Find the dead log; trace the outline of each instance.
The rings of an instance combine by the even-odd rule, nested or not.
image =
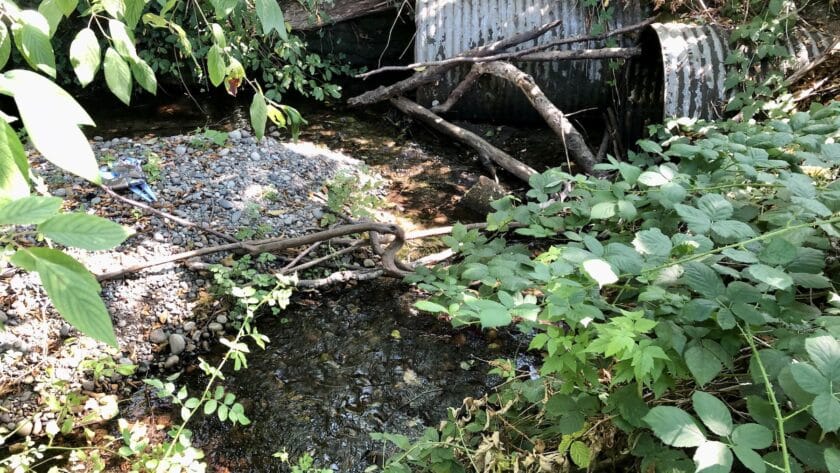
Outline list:
[[[490,62],[476,65],[482,73],[490,74],[512,82],[523,92],[533,106],[546,121],[550,128],[555,131],[562,140],[566,149],[584,173],[592,174],[597,161],[582,136],[565,116],[545,95],[531,76],[525,73],[508,62]]]
[[[531,175],[536,174],[535,170],[529,166],[517,160],[508,154],[492,145],[477,135],[473,133],[446,121],[434,113],[412,101],[401,96],[390,100],[392,104],[403,112],[424,122],[437,130],[466,144],[474,149],[483,156],[527,183]]]
[[[458,63],[453,63],[430,67],[390,86],[382,86],[349,99],[348,104],[353,107],[357,106],[368,105],[386,100],[402,95],[423,85],[434,82],[439,77],[455,67]],[[475,48],[460,54],[459,57],[472,57],[489,56],[499,51],[503,51],[512,47],[539,37],[561,24],[563,20],[556,20],[528,32],[522,33],[482,46]]]
[[[385,0],[338,0],[329,5],[323,5],[314,13],[307,10],[300,2],[289,0],[282,3],[282,9],[286,22],[290,24],[293,30],[310,30],[379,12],[394,9],[395,5],[393,1]]]
[[[357,75],[356,78],[366,78],[379,73],[393,71],[405,71],[426,68],[468,63],[518,60],[524,56],[528,56],[555,47],[568,44],[603,40],[611,37],[635,32],[653,23],[656,19],[650,18],[645,21],[596,35],[586,35],[564,38],[518,51],[501,53],[492,55],[470,55],[465,53],[449,58],[437,61],[410,64],[406,66],[387,66]],[[570,51],[551,51],[564,53]],[[597,49],[587,51],[599,51]]]
[[[635,47],[629,47],[627,48],[612,48],[590,49],[582,49],[562,51],[547,51],[537,52],[517,57],[516,61],[526,61],[530,62],[547,61],[572,60],[611,59],[626,59],[643,54],[641,48]]]

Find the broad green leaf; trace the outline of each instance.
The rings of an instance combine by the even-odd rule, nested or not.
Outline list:
[[[125,0],[125,8],[123,16],[123,19],[127,27],[131,30],[135,29],[142,15],[147,0]]]
[[[833,432],[840,429],[840,401],[830,392],[825,392],[816,396],[811,406],[811,412],[814,418],[823,430],[827,432]]]
[[[0,22],[0,69],[4,68],[9,58],[11,51],[11,39],[7,28],[4,22]]]
[[[57,0],[57,4],[61,10],[64,16],[69,17],[76,9],[78,4],[78,0]]]
[[[108,22],[111,38],[110,38],[115,49],[125,60],[130,61],[139,58],[137,54],[133,38],[121,21],[112,19]]]
[[[730,473],[733,462],[733,457],[732,452],[726,444],[715,441],[708,441],[698,447],[693,457],[696,467],[696,473]]]
[[[712,223],[711,228],[713,233],[721,239],[728,241],[736,241],[741,240],[755,236],[754,230],[746,223],[735,220],[724,220],[722,221],[717,221]]]
[[[99,69],[101,61],[101,50],[95,34],[93,30],[89,28],[83,28],[77,34],[70,47],[70,60],[80,84],[85,87],[92,82]]]
[[[704,444],[706,441],[705,435],[697,425],[693,417],[681,409],[673,406],[658,406],[651,409],[643,419],[647,425],[651,428],[656,436],[665,444],[676,447],[697,447]]]
[[[673,246],[671,240],[666,236],[657,228],[637,232],[635,237],[632,243],[637,252],[644,255],[668,256]]]
[[[220,25],[216,23],[211,23],[211,31],[213,36],[213,40],[216,46],[218,46],[221,48],[225,48],[227,45],[225,34],[223,29]]]
[[[699,346],[694,346],[686,350],[684,357],[687,365],[698,385],[703,386],[712,380],[719,374],[722,369],[722,365],[719,359],[709,349]]]
[[[428,301],[421,301],[416,301],[415,306],[416,308],[427,312],[436,313],[442,312],[446,313],[447,309],[441,305]]]
[[[670,179],[658,172],[652,171],[646,171],[642,172],[637,181],[650,187],[658,187],[670,182]]]
[[[507,308],[497,302],[489,300],[478,300],[471,303],[478,311],[478,315],[482,328],[491,328],[505,326],[509,325],[512,321],[511,314]]]
[[[747,268],[747,271],[751,277],[772,287],[781,290],[786,289],[792,285],[793,281],[791,277],[783,271],[763,264],[753,264]]]
[[[773,442],[773,434],[771,430],[762,425],[754,423],[749,423],[736,426],[731,437],[733,444],[752,449],[761,450],[770,447]]]
[[[207,69],[210,80],[213,86],[219,86],[224,81],[226,69],[226,65],[223,57],[221,48],[216,44],[209,49],[207,56]]]
[[[737,262],[744,263],[758,263],[759,260],[755,253],[747,250],[737,250],[732,248],[728,248],[722,251],[723,255]]]
[[[618,214],[621,218],[626,219],[630,219],[634,218],[637,214],[637,210],[633,203],[629,201],[625,200],[619,200],[617,203],[618,210]]]
[[[232,13],[234,9],[238,6],[239,0],[211,0],[211,4],[213,5],[215,11],[215,15],[218,20],[224,20]]]
[[[207,401],[206,401],[203,407],[203,411],[205,415],[209,415],[216,411],[217,405],[218,407],[218,402],[215,400],[211,399]]]
[[[42,0],[38,7],[38,12],[41,13],[48,23],[49,29],[48,37],[52,38],[56,31],[56,30],[64,15],[62,10],[55,0]]]
[[[569,451],[569,455],[576,466],[580,468],[588,468],[591,457],[591,452],[588,446],[584,443],[580,441],[574,441],[571,445]]]
[[[288,40],[284,16],[280,7],[276,0],[256,0],[256,7],[257,15],[261,22],[262,30],[264,35],[270,34],[272,30],[276,30],[283,41]]]
[[[711,227],[711,219],[706,213],[694,207],[681,204],[675,204],[674,207],[680,217],[685,221],[689,228],[693,233],[702,235],[708,233]]]
[[[0,225],[22,225],[37,224],[42,222],[57,214],[64,200],[56,197],[30,196],[15,200],[10,202],[0,207]]]
[[[80,213],[70,213],[55,216],[37,226],[39,231],[52,240],[66,246],[80,248],[93,251],[110,249],[122,243],[130,234],[126,227],[97,216]]]
[[[616,202],[603,202],[597,204],[593,206],[590,213],[590,217],[593,219],[608,219],[612,217],[616,214]]]
[[[117,342],[109,314],[99,294],[100,286],[91,273],[75,259],[57,250],[35,247],[19,250],[35,261],[36,269],[49,298],[64,319],[83,333],[93,338],[117,348]]]
[[[90,145],[78,125],[94,125],[93,121],[71,96],[51,81],[38,74],[24,70],[13,70],[5,73],[6,86],[12,90],[24,124],[32,143],[45,158],[54,164],[94,183],[101,182],[99,171]]]
[[[264,135],[267,118],[267,110],[265,98],[261,92],[257,92],[254,96],[250,108],[250,116],[253,129],[258,140],[262,139]]]
[[[20,14],[21,20],[12,24],[12,33],[16,47],[29,65],[34,69],[40,70],[51,77],[56,78],[56,71],[55,58],[49,35],[50,27],[45,17],[35,10],[22,10]]]
[[[833,382],[840,382],[840,343],[832,336],[819,336],[808,338],[805,342],[805,347],[815,367],[825,376]]]
[[[696,413],[704,424],[713,432],[718,435],[724,437],[728,436],[732,433],[733,425],[732,418],[728,407],[716,397],[710,394],[700,391],[696,391],[692,396],[693,407]]]
[[[30,185],[28,180],[29,166],[27,157],[23,147],[17,135],[10,125],[3,120],[0,120],[0,201],[17,199],[29,196],[30,192]]]
[[[697,200],[697,207],[702,211],[713,221],[725,220],[732,216],[734,210],[732,204],[719,194],[706,194]]]
[[[742,464],[754,473],[766,473],[766,466],[761,456],[751,449],[742,446],[736,445],[732,447],[732,449],[735,455]]]
[[[124,0],[99,0],[106,11],[112,18],[119,19],[123,18],[125,12],[126,6]]]
[[[735,302],[731,308],[732,312],[741,319],[751,325],[761,325],[767,321],[758,310],[751,304],[740,302]]]
[[[809,393],[817,395],[826,393],[831,394],[831,389],[830,381],[821,373],[815,368],[809,364],[805,363],[794,363],[790,368],[794,379],[800,388]]]
[[[713,299],[724,294],[726,289],[721,278],[716,271],[706,264],[695,262],[690,262],[684,265],[684,270],[683,277],[687,286],[692,290],[710,299]]]
[[[825,461],[828,471],[833,472],[840,471],[840,450],[833,448],[827,448],[824,453],[824,457]]]
[[[600,288],[602,288],[607,285],[617,282],[619,278],[609,263],[601,259],[591,259],[583,262],[582,265],[584,270],[591,278],[597,282]]]
[[[758,255],[761,262],[772,266],[784,265],[794,260],[796,256],[796,247],[787,241],[781,238],[773,238]]]
[[[108,87],[117,98],[127,105],[130,104],[132,85],[131,71],[128,64],[114,48],[110,47],[106,51],[104,65],[105,76]]]
[[[133,77],[141,87],[153,95],[156,94],[157,88],[157,80],[154,72],[145,60],[138,58],[130,61],[130,65]]]
[[[662,152],[662,147],[657,143],[653,141],[647,140],[638,140],[636,144],[644,151],[649,153],[653,153],[658,154]]]

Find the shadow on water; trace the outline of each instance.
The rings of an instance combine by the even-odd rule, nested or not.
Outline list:
[[[214,417],[204,417],[193,425],[195,441],[208,455],[208,463],[218,471],[253,472],[277,472],[285,470],[271,454],[284,448],[294,457],[311,450],[321,465],[343,472],[362,472],[377,456],[383,445],[370,439],[370,432],[394,432],[412,436],[445,418],[447,406],[459,406],[465,396],[480,396],[490,386],[485,360],[499,356],[494,350],[512,350],[502,339],[489,340],[477,331],[454,332],[449,326],[426,314],[412,314],[408,300],[399,296],[405,286],[371,283],[309,302],[314,305],[295,304],[286,311],[287,322],[269,316],[262,320],[259,329],[271,339],[265,351],[255,351],[250,356],[248,369],[226,373],[225,386],[237,395],[253,423],[245,427],[221,423]],[[193,390],[201,389],[206,378],[197,375],[190,380]]]

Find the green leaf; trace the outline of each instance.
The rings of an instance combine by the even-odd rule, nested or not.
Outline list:
[[[95,34],[93,30],[89,28],[83,28],[77,34],[70,46],[70,60],[80,84],[85,87],[92,82],[100,66],[101,58],[101,50]]]
[[[286,41],[288,37],[283,13],[279,5],[276,0],[256,0],[256,7],[257,15],[261,22],[262,30],[264,35],[270,34],[272,30],[276,30],[282,40]]]
[[[53,78],[56,78],[56,71],[55,58],[49,35],[50,30],[49,24],[42,14],[33,10],[22,10],[20,14],[20,20],[12,24],[12,33],[16,47],[29,65],[33,68],[41,71]]]
[[[815,368],[809,364],[805,363],[796,363],[790,366],[792,375],[798,386],[807,392],[815,395],[827,393],[831,394],[831,388],[830,381],[826,378]]]
[[[754,230],[746,223],[735,220],[725,220],[721,221],[712,222],[711,228],[713,233],[721,239],[728,241],[736,241],[755,236]]]
[[[734,210],[732,204],[719,194],[706,194],[697,200],[697,207],[702,211],[713,221],[725,220],[732,216]]]
[[[840,382],[840,343],[832,336],[819,336],[808,338],[805,342],[805,348],[810,357],[813,364],[820,372],[830,380],[834,382]]]
[[[687,366],[695,379],[698,385],[703,386],[712,380],[719,374],[722,369],[722,365],[719,359],[709,350],[703,347],[695,345],[687,350],[684,355]]]
[[[27,156],[19,139],[12,127],[0,118],[0,201],[19,199],[30,195],[30,184],[28,179],[29,167]]]
[[[218,46],[222,49],[226,47],[227,43],[224,31],[220,25],[216,23],[211,23],[211,31],[213,36],[213,40],[216,46]]]
[[[791,286],[793,283],[792,277],[780,270],[763,264],[753,264],[747,268],[747,271],[751,277],[772,287],[780,290],[784,290]]]
[[[840,450],[833,448],[827,448],[824,453],[824,457],[825,461],[828,471],[833,472],[840,471]]]
[[[741,463],[751,471],[755,473],[766,473],[766,467],[762,457],[752,450],[742,446],[736,445],[732,447],[732,449],[735,455]]]
[[[437,313],[441,312],[446,313],[447,309],[441,305],[428,301],[423,300],[415,302],[415,307],[420,310],[433,313]]]
[[[38,12],[42,14],[47,21],[49,26],[49,37],[52,38],[56,31],[56,30],[64,15],[61,9],[55,0],[42,0],[38,7]]]
[[[216,411],[217,405],[218,407],[218,402],[215,400],[211,399],[207,401],[206,401],[203,407],[203,411],[205,415],[209,415]]]
[[[761,325],[767,321],[758,310],[751,304],[741,302],[737,302],[732,305],[731,309],[734,314],[747,323],[751,325]]]
[[[686,223],[691,231],[696,234],[703,235],[708,233],[711,227],[711,220],[706,213],[696,208],[687,205],[679,204],[675,204],[674,207],[678,214]]]
[[[125,0],[125,10],[123,15],[123,19],[125,23],[130,30],[134,30],[139,22],[147,0]]]
[[[840,401],[829,391],[817,395],[811,406],[811,412],[814,418],[823,430],[827,432],[833,432],[840,429]]]
[[[772,266],[784,265],[794,260],[796,256],[796,247],[787,241],[781,238],[774,238],[759,254],[759,258],[761,262]]]
[[[644,151],[650,153],[658,154],[662,152],[662,147],[657,143],[653,141],[647,140],[638,140],[637,145]]]
[[[239,0],[211,0],[211,4],[213,5],[215,11],[215,15],[218,20],[223,20],[227,18],[233,11],[238,5]]]
[[[715,441],[708,441],[698,447],[693,457],[696,467],[696,473],[726,473],[730,472],[734,460],[731,450],[726,444]]]
[[[616,207],[617,207],[615,202],[603,202],[597,204],[593,206],[590,213],[590,217],[593,219],[608,219],[612,217],[616,214]]]
[[[576,466],[580,468],[588,468],[591,457],[591,452],[588,446],[584,443],[580,441],[574,441],[571,445],[569,451],[569,455]]]
[[[657,228],[637,232],[635,237],[632,243],[637,252],[644,255],[668,256],[673,246],[671,240],[666,236]]]
[[[138,58],[133,59],[130,63],[132,74],[134,78],[141,87],[153,95],[156,94],[157,88],[157,80],[154,72],[145,60]]]
[[[55,216],[37,226],[39,231],[52,240],[66,246],[80,248],[93,251],[110,249],[122,243],[130,234],[126,227],[97,216],[80,213],[69,213]]]
[[[9,58],[11,51],[11,39],[7,28],[4,22],[0,22],[0,69],[4,68]]]
[[[697,390],[692,396],[693,408],[701,420],[711,431],[720,436],[724,437],[728,436],[732,433],[733,425],[731,415],[727,406],[715,396]]]
[[[609,263],[601,259],[591,259],[585,261],[582,263],[583,269],[587,275],[597,282],[600,288],[616,282],[620,279]]]
[[[645,171],[639,176],[638,181],[639,182],[646,185],[650,187],[658,187],[670,182],[670,179],[658,172],[650,171]]]
[[[676,447],[697,447],[704,444],[706,440],[705,436],[696,423],[693,417],[681,409],[671,406],[658,406],[651,409],[643,419],[652,430],[657,437],[665,444]]]
[[[637,214],[637,210],[633,203],[629,201],[625,200],[619,200],[617,203],[618,210],[618,214],[621,218],[626,219],[633,219]]]
[[[721,278],[716,271],[706,264],[695,262],[690,262],[684,265],[684,270],[683,277],[687,286],[692,290],[710,299],[713,299],[724,294],[726,289]]]
[[[65,320],[86,335],[117,348],[117,343],[110,317],[99,293],[101,289],[95,278],[86,268],[73,258],[57,250],[46,248],[33,248],[19,250],[18,253],[24,253],[35,261],[36,270],[51,301]]]
[[[108,14],[113,18],[123,18],[126,6],[124,0],[100,0],[102,5]]]
[[[32,143],[45,158],[59,167],[95,183],[101,182],[98,167],[89,143],[77,125],[94,125],[93,121],[71,96],[51,81],[40,75],[26,70],[11,70],[4,74],[7,83],[3,84],[12,91],[22,119]]]
[[[771,430],[762,425],[754,423],[748,423],[736,426],[732,434],[731,440],[736,445],[747,448],[759,450],[767,448],[771,446],[773,442],[773,434]]]
[[[78,4],[78,0],[57,0],[57,4],[61,10],[64,16],[69,17],[76,9]]]
[[[138,57],[133,39],[122,22],[111,18],[108,23],[111,35],[111,39],[113,46],[120,55],[128,61],[139,58]]]
[[[54,197],[30,196],[15,200],[10,202],[0,207],[0,225],[22,225],[37,224],[42,222],[57,214],[63,202],[60,198]]]
[[[755,253],[747,250],[737,250],[732,248],[728,248],[722,251],[723,255],[737,262],[744,263],[758,263],[759,260]]]
[[[478,300],[470,303],[470,305],[475,307],[479,313],[479,318],[482,328],[491,328],[509,325],[513,321],[508,309],[500,303],[489,300]]]
[[[250,116],[253,129],[258,140],[262,139],[264,135],[267,118],[267,110],[265,98],[261,92],[257,92],[254,96],[250,108]]]
[[[130,103],[132,87],[131,70],[128,64],[114,48],[110,47],[106,50],[105,56],[104,67],[106,83],[114,95],[127,105],[131,104]]]
[[[226,69],[226,65],[222,54],[222,50],[218,45],[214,45],[209,49],[207,56],[207,67],[208,73],[211,83],[215,86],[219,86],[224,81]]]

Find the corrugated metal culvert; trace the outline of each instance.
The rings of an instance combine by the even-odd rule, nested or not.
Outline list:
[[[426,62],[448,58],[465,51],[514,34],[531,30],[556,19],[562,19],[564,24],[534,41],[520,45],[519,50],[558,39],[589,34],[593,19],[591,11],[576,0],[416,0],[416,22],[415,61]],[[518,67],[532,76],[551,100],[564,112],[570,113],[583,108],[604,106],[610,103],[609,76],[605,73],[607,61],[588,60],[517,63]],[[497,119],[514,116],[519,120],[539,117],[518,89],[498,78],[484,77],[461,100],[453,112],[458,118],[478,120]],[[420,90],[418,100],[427,107],[436,101],[443,102],[468,72],[469,66],[464,66],[451,71],[436,84]],[[641,21],[645,12],[639,0],[614,1],[614,15],[607,28],[614,29]],[[557,49],[596,48],[602,44],[579,43],[563,46]]]
[[[722,116],[728,94],[723,84],[727,74],[726,59],[730,52],[728,31],[715,26],[672,23],[664,24],[659,23],[649,26],[639,38],[642,55],[628,61],[624,83],[624,132],[626,140],[631,143],[644,136],[644,130],[647,125],[659,123],[666,117],[686,117],[712,120]],[[808,63],[829,46],[830,38],[798,27],[785,37],[785,44],[791,57],[788,66],[794,68]]]

